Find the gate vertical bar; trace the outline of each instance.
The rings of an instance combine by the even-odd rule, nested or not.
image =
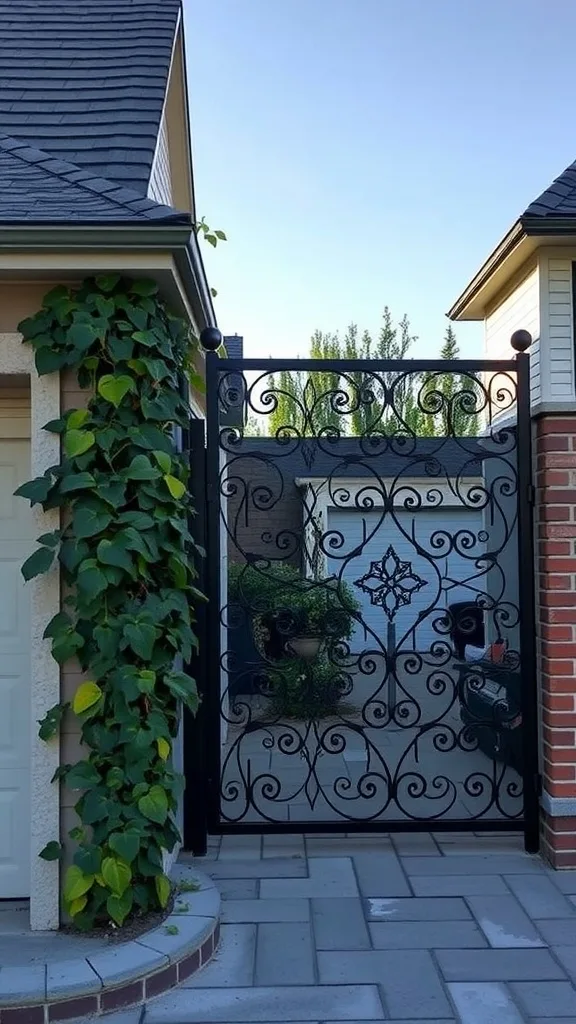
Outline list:
[[[184,716],[184,771],[186,782],[184,798],[184,847],[196,856],[204,856],[207,851],[207,781],[205,735],[205,708],[207,685],[207,606],[199,601],[194,610],[196,620],[194,626],[198,641],[198,648],[188,667],[191,677],[195,679],[201,704],[196,717],[185,709]],[[188,437],[190,455],[189,468],[189,491],[192,497],[195,514],[188,527],[197,545],[206,549],[206,468],[205,425],[203,420],[196,419],[189,422]],[[198,589],[205,594],[207,569],[206,558],[196,557]]]
[[[208,806],[208,831],[218,833],[220,822],[221,737],[221,657],[221,561],[220,482],[221,462],[219,400],[219,358],[216,352],[209,349],[206,353],[207,429],[206,457],[207,461],[207,498],[206,502],[207,524],[207,571],[206,584],[208,629],[206,650],[208,662],[206,702],[206,717],[207,749],[206,753]]]
[[[517,386],[518,512],[520,649],[520,663],[522,706],[524,821],[524,844],[527,852],[536,853],[539,848],[539,786],[536,657],[535,582],[532,463],[530,392],[530,359],[526,351],[532,340],[527,331],[517,331],[511,338],[512,347],[516,350]]]

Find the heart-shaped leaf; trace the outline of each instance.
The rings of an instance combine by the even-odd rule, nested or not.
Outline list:
[[[125,639],[136,655],[146,661],[151,659],[157,635],[156,628],[152,623],[144,622],[128,623],[124,628],[124,635]]]
[[[150,788],[149,792],[141,797],[138,801],[138,808],[144,817],[159,824],[164,824],[168,815],[168,800],[166,792],[160,785],[155,785]]]
[[[80,848],[74,855],[74,863],[87,875],[97,875],[100,870],[102,858],[101,850],[93,844],[89,844]]]
[[[47,861],[55,861],[60,859],[63,852],[63,848],[59,842],[55,841],[50,841],[43,849],[38,856]]]
[[[97,485],[94,477],[90,472],[82,472],[67,475],[61,479],[60,486],[60,491],[62,494],[71,493],[75,491],[94,488]]]
[[[22,485],[14,492],[15,496],[19,496],[28,499],[32,505],[43,503],[47,498],[52,486],[52,481],[50,476],[43,476]]]
[[[180,500],[186,492],[186,487],[184,483],[172,475],[168,474],[164,476],[164,480],[172,496],[175,500]]]
[[[67,905],[86,894],[93,886],[95,879],[93,875],[85,875],[83,871],[76,865],[72,865],[68,869],[65,876],[63,890],[63,895]]]
[[[83,895],[71,901],[68,906],[68,911],[72,919],[76,918],[86,907],[88,900],[87,895]]]
[[[115,896],[121,897],[128,887],[132,878],[132,872],[128,864],[114,857],[107,857],[102,861],[101,874],[107,886]]]
[[[129,864],[136,858],[140,849],[141,841],[141,837],[137,832],[128,830],[127,831],[112,833],[108,839],[108,843],[112,851],[118,855],[123,861]]]
[[[86,565],[79,568],[77,579],[78,588],[82,595],[90,601],[93,600],[108,588],[108,581],[107,576],[96,566]]]
[[[164,737],[160,737],[157,741],[157,747],[159,756],[161,760],[165,761],[169,758],[171,750],[170,744]]]
[[[154,467],[146,455],[142,454],[134,457],[129,467],[124,471],[124,475],[127,479],[136,480],[154,480],[159,478],[161,474],[159,470]]]
[[[48,571],[54,562],[55,552],[47,547],[41,547],[30,556],[24,563],[20,569],[25,581],[28,581]]]
[[[64,436],[64,447],[66,455],[70,458],[76,458],[85,453],[93,447],[96,439],[95,435],[92,431],[74,430],[68,430]]]
[[[73,710],[75,714],[79,715],[85,712],[99,701],[102,695],[102,690],[95,681],[86,681],[80,685],[75,694],[73,701]]]
[[[169,454],[164,451],[158,451],[154,450],[152,454],[163,473],[168,474],[170,473],[172,466],[172,460]]]
[[[84,426],[90,417],[90,412],[86,409],[72,410],[66,420],[68,430],[77,430]]]
[[[120,275],[116,274],[109,275],[102,275],[96,278],[96,285],[102,292],[107,293],[112,292],[121,280]]]
[[[100,380],[98,384],[98,393],[107,401],[118,408],[127,394],[133,390],[134,385],[131,377],[123,375],[105,375]]]
[[[169,880],[166,875],[162,874],[155,877],[155,883],[156,891],[161,908],[165,909],[169,901],[171,890],[171,885]]]
[[[149,297],[158,293],[158,284],[154,281],[150,279],[140,279],[132,282],[130,288],[130,292],[140,296]]]
[[[73,525],[74,533],[77,539],[86,538],[90,538],[106,529],[112,521],[112,515],[103,507],[95,503],[90,505],[85,503],[75,508],[73,515]]]
[[[125,546],[118,539],[112,540],[103,539],[99,544],[97,550],[98,560],[103,564],[124,569],[131,573],[133,566],[132,560]]]
[[[110,917],[119,927],[121,927],[132,909],[134,896],[132,890],[127,889],[122,896],[112,895],[108,897],[106,904],[107,910]]]
[[[67,341],[76,348],[84,352],[96,341],[99,332],[92,326],[86,323],[78,322],[73,324],[68,328],[67,335]]]

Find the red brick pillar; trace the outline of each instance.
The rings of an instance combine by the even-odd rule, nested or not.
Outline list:
[[[535,508],[537,572],[536,609],[541,722],[542,824],[542,854],[556,867],[576,867],[576,416],[563,415],[540,417],[536,422],[536,504]]]

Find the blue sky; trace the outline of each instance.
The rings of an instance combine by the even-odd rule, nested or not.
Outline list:
[[[228,233],[229,242],[205,256],[211,284],[218,289],[217,314],[223,333],[243,333],[248,356],[305,355],[312,330],[342,330],[350,321],[377,331],[382,306],[389,304],[396,319],[406,312],[419,339],[411,354],[434,358],[441,346],[447,309],[519,214],[576,156],[574,61],[576,2],[570,0],[426,0],[185,0],[190,94],[198,214]],[[457,325],[462,356],[482,354],[482,328],[478,325]]]

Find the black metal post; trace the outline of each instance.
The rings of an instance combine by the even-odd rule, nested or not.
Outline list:
[[[208,567],[205,591],[208,599],[207,662],[206,721],[207,745],[206,751],[208,810],[208,828],[211,833],[218,833],[220,824],[221,754],[221,701],[222,651],[221,634],[222,630],[221,611],[221,480],[221,461],[219,401],[219,387],[220,383],[219,358],[214,346],[209,346],[206,353],[207,409],[207,445],[206,544],[208,555]]]
[[[198,639],[198,649],[187,669],[196,681],[200,702],[198,713],[195,717],[187,710],[184,714],[184,771],[186,782],[184,797],[184,848],[197,856],[204,856],[207,851],[207,778],[205,740],[206,734],[207,658],[207,606],[199,601],[195,609],[195,629]],[[206,549],[206,466],[205,425],[203,420],[191,420],[188,429],[190,460],[189,490],[191,494],[195,513],[189,525],[190,531],[199,547]],[[206,558],[197,557],[198,589],[205,594],[207,569]]]
[[[539,848],[539,792],[537,684],[536,673],[536,653],[535,580],[532,463],[532,429],[530,403],[530,362],[527,350],[532,340],[528,331],[517,331],[512,335],[511,344],[516,351],[517,385],[518,512],[519,596],[520,665],[522,712],[524,819],[524,844],[527,852],[536,853]]]

